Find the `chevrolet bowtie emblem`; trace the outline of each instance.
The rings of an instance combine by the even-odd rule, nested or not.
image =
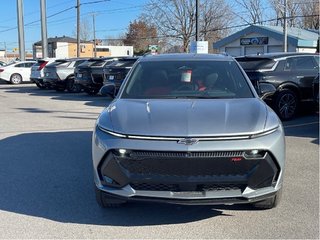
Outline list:
[[[180,139],[178,142],[178,144],[191,145],[195,144],[199,142],[199,140],[194,138],[183,138],[185,139]]]

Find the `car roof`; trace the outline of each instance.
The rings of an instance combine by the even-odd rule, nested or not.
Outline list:
[[[229,61],[234,59],[230,56],[222,54],[202,54],[182,53],[172,53],[174,54],[170,54],[144,55],[145,56],[139,58],[139,61],[143,62],[146,61],[177,61],[181,60],[185,61],[187,60],[191,61],[204,60],[210,60]]]
[[[288,57],[295,56],[319,56],[319,54],[315,53],[304,53],[290,52],[284,53],[286,52],[279,52],[277,53],[267,53],[256,55],[258,54],[253,54],[242,56],[236,57],[234,58],[238,60],[240,59],[244,59],[248,58],[253,59],[253,58],[260,59],[275,59]]]
[[[20,61],[15,61],[16,65],[18,63],[35,63],[38,61],[34,60],[27,60],[23,61],[19,60]]]
[[[67,58],[63,59],[56,59],[56,61],[64,61],[69,62],[81,60],[87,60],[90,58]]]

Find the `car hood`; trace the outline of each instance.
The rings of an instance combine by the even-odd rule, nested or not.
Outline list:
[[[144,100],[118,99],[110,104],[102,113],[99,118],[99,125],[104,128],[115,132],[129,135],[178,137],[230,136],[252,134],[262,132],[266,129],[266,120],[270,110],[260,99],[254,98],[248,99],[232,99],[228,100],[224,99],[211,100],[207,99],[176,99],[154,100]],[[280,123],[276,120],[274,125]]]

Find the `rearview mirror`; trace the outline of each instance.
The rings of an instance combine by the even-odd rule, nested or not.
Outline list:
[[[116,88],[114,84],[113,83],[109,83],[101,87],[100,92],[99,90],[100,95],[104,96],[108,96],[114,98],[116,95]]]

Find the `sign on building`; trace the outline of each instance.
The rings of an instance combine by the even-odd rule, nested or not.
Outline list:
[[[268,44],[268,37],[254,37],[250,38],[240,38],[240,45],[263,45]]]

